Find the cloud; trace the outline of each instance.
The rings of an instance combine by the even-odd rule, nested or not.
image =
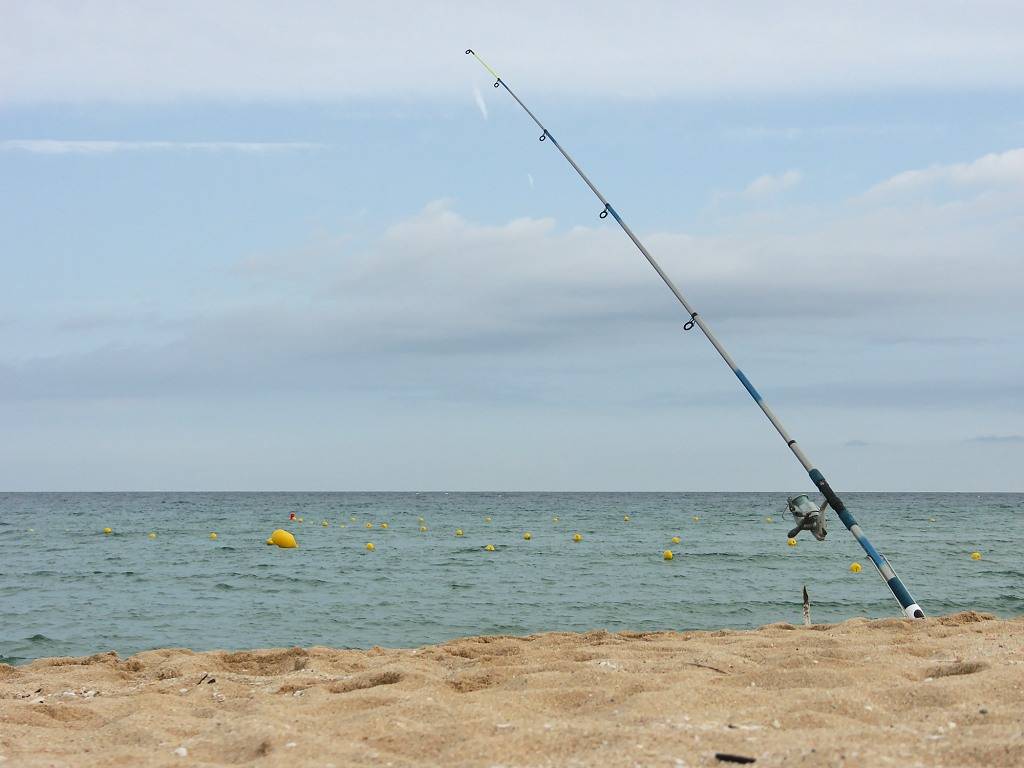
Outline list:
[[[876,197],[912,192],[941,185],[963,187],[1024,186],[1024,148],[1018,148],[999,153],[987,154],[973,161],[942,165],[934,165],[924,169],[906,171],[895,175],[869,189],[865,196]]]
[[[483,224],[462,216],[451,201],[439,200],[367,239],[335,233],[286,249],[241,260],[211,309],[147,329],[117,331],[118,308],[70,317],[61,328],[102,328],[105,340],[99,347],[93,334],[63,334],[80,344],[77,352],[39,350],[36,358],[0,365],[0,398],[156,395],[170,392],[331,387],[399,388],[423,396],[527,397],[568,369],[586,373],[590,388],[625,364],[651,369],[663,365],[665,339],[680,337],[681,310],[619,230],[606,223],[564,228],[550,218],[517,218],[501,224]],[[1014,302],[1024,287],[1024,274],[1019,268],[1019,206],[1011,196],[998,208],[992,200],[951,207],[936,204],[785,207],[728,219],[721,235],[665,231],[639,233],[666,271],[717,329],[741,323],[740,341],[785,321],[797,328],[792,355],[777,358],[806,371],[808,339],[837,318],[867,341],[873,355],[891,347],[870,342],[896,321],[902,338],[946,338],[949,330],[934,327],[934,311],[955,298],[959,325],[974,313]],[[771,388],[773,399],[823,405],[874,406],[889,402],[926,406],[1019,401],[1019,386],[983,381],[893,381],[880,391],[849,382],[810,381],[789,371]],[[704,354],[691,334],[682,355]],[[693,381],[687,381],[686,401],[702,398]],[[895,318],[914,317],[920,306],[925,320],[915,325]],[[159,321],[169,308],[145,306]],[[912,354],[905,345],[896,351],[901,360]],[[1014,327],[1004,324],[999,331],[1012,336]],[[495,370],[507,372],[499,386]]]
[[[487,107],[478,86],[474,85],[473,92],[475,102],[484,120],[488,120],[489,117]]]
[[[234,152],[260,154],[274,152],[320,149],[325,145],[313,143],[295,142],[214,142],[68,140],[35,139],[0,140],[0,151],[17,152],[50,155],[80,154],[91,155],[102,155],[125,152]]]
[[[800,170],[791,169],[776,175],[767,174],[760,176],[749,183],[742,193],[744,197],[752,199],[761,199],[773,196],[797,185],[803,179]]]
[[[0,35],[0,97],[4,102],[201,100],[215,98],[300,101],[318,99],[460,96],[476,64],[462,53],[470,45],[512,82],[534,93],[601,94],[616,98],[652,98],[692,94],[864,91],[915,88],[1016,88],[1024,84],[1024,8],[1015,3],[964,4],[950,0],[895,5],[878,0],[851,5],[838,14],[832,6],[806,0],[777,5],[752,1],[687,7],[651,0],[634,2],[626,22],[617,3],[560,4],[526,0],[510,5],[491,2],[431,5],[405,0],[382,4],[304,0],[288,3],[182,0],[176,3],[38,0],[6,4]]]
[[[995,444],[999,445],[1008,444],[1024,444],[1024,435],[1011,434],[1009,435],[984,435],[968,439],[966,442],[988,444]]]

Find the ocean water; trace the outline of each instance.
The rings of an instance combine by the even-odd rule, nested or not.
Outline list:
[[[830,512],[828,539],[821,544],[803,532],[796,547],[786,546],[785,493],[147,493],[55,494],[0,494],[0,662],[18,663],[44,656],[89,654],[113,649],[122,654],[168,646],[205,650],[302,645],[413,647],[467,635],[591,629],[638,630],[745,628],[778,621],[801,622],[801,586],[808,585],[814,622],[899,615],[899,607],[850,534]],[[874,543],[889,558],[927,614],[973,609],[1010,617],[1024,612],[1024,494],[844,494],[844,499]],[[294,531],[301,547],[288,551],[264,544],[278,526]],[[292,510],[305,520],[300,524],[287,522]],[[661,558],[667,547],[676,553],[671,563]],[[864,566],[858,575],[848,569],[854,560]],[[430,530],[419,532],[421,516]]]

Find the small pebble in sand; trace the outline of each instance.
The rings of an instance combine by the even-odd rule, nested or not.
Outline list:
[[[180,757],[188,757],[188,749],[182,746],[174,750],[174,754]]]

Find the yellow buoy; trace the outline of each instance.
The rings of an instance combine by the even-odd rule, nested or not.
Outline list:
[[[429,530],[428,529],[425,525],[421,525],[419,528],[420,532],[426,532]]]
[[[675,536],[671,538],[671,543],[675,544],[679,544],[681,542],[681,538],[679,536]]]
[[[692,517],[693,522],[699,522],[700,518],[700,517],[695,515],[695,516]]]
[[[935,522],[936,520],[936,518],[935,517],[931,517],[930,519],[929,517],[929,522]]]
[[[982,557],[981,553],[979,551],[975,551],[970,554],[971,559],[976,561],[981,559]]]
[[[486,523],[490,523],[492,522],[492,518],[489,516],[488,516],[484,518],[484,522]]]
[[[528,541],[532,539],[532,533],[528,531],[523,534],[523,539]]]
[[[217,540],[218,536],[215,532],[211,532],[208,537],[212,540]]]
[[[112,529],[106,526],[103,530],[104,535],[109,535],[112,533]]]
[[[795,538],[789,538],[787,541],[787,545],[791,547],[795,547],[797,544],[797,542]]]
[[[854,562],[850,565],[849,569],[852,573],[856,574],[861,572],[862,568],[859,562]]]
[[[353,523],[357,522],[357,517],[353,515],[353,516],[350,517],[350,522],[354,522]]]
[[[623,517],[623,521],[626,522],[630,522],[630,516],[628,515],[624,515]]]
[[[371,529],[374,527],[372,522],[368,522],[365,524],[365,528],[367,529]]]
[[[484,549],[487,551],[491,552],[495,551],[495,548],[493,544],[487,544]]]
[[[573,541],[578,543],[579,542],[583,540],[583,538],[581,534],[577,533],[575,533],[572,538]]]
[[[768,516],[765,518],[765,522],[767,523],[771,523],[773,522],[773,518],[772,516]]]
[[[559,522],[559,518],[556,516],[555,516],[552,518],[552,522],[556,523]]]
[[[663,553],[663,559],[667,561],[672,560],[673,560],[674,556],[673,552],[670,550],[665,550]]]
[[[461,529],[456,529],[455,534],[455,536],[460,537],[464,535],[463,529],[459,528]]]
[[[327,520],[323,520],[321,524],[323,528],[324,527],[328,527],[329,526],[329,522]]]
[[[273,531],[269,540],[272,543],[281,548],[295,548],[298,546],[295,538],[293,534],[283,529],[278,529]]]
[[[425,518],[421,516],[419,517],[418,518],[418,522],[422,524],[423,523],[425,523]]]
[[[375,545],[371,542],[370,542],[366,544],[366,547],[367,551],[371,551],[371,552],[375,550]]]
[[[380,524],[380,528],[385,530],[388,529],[389,526],[387,522],[383,522]]]
[[[157,538],[157,534],[155,532],[151,532],[148,534],[148,538],[152,540]]]

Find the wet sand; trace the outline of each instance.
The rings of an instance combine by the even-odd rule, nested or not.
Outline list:
[[[178,649],[155,650],[124,659],[111,653],[82,658],[43,659],[21,667],[0,666],[0,764],[4,766],[176,766],[199,765],[316,766],[729,766],[716,753],[756,758],[756,766],[898,765],[903,766],[1024,766],[1024,617],[1002,621],[983,614],[964,613],[925,621],[860,619],[808,628],[777,624],[750,631],[667,633],[551,633],[525,637],[475,637],[412,650],[378,649],[355,651],[321,648],[199,653]]]

